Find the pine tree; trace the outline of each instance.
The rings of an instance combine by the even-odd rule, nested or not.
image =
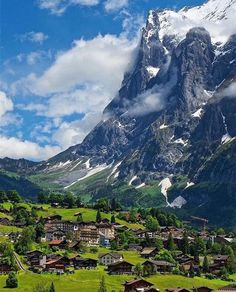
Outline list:
[[[6,287],[9,288],[17,288],[18,286],[18,280],[15,273],[13,272],[11,272],[8,276],[8,278],[6,280]]]
[[[172,251],[176,249],[176,246],[174,242],[173,237],[171,233],[169,233],[168,242],[167,246],[169,247],[167,249],[170,251]]]
[[[49,292],[55,292],[55,290],[54,283],[52,281]]]
[[[100,281],[100,285],[98,291],[99,292],[107,292],[105,281],[105,279],[103,275]]]
[[[189,243],[188,236],[186,232],[184,232],[183,236],[182,245],[181,249],[182,249],[183,254],[189,254]]]
[[[208,273],[209,271],[209,264],[207,256],[205,256],[203,262],[203,267],[202,265],[203,271],[204,273]]]
[[[116,221],[115,216],[113,214],[111,217],[111,223],[115,223]]]
[[[98,210],[96,216],[96,222],[99,223],[100,223],[102,219],[101,220],[101,215],[100,210]]]

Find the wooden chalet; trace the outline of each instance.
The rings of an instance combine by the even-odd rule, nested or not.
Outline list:
[[[43,254],[43,252],[36,250],[34,251],[30,251],[26,253],[27,262],[31,267],[36,268],[40,268],[45,266],[46,260],[46,255]]]
[[[212,273],[216,273],[220,271],[221,269],[222,268],[226,266],[228,261],[229,257],[228,255],[218,255],[213,257],[213,263],[209,265],[209,271]]]
[[[171,273],[173,270],[175,266],[175,265],[169,262],[160,260],[157,261],[153,260],[147,260],[142,264],[144,268],[152,274],[159,273]]]
[[[75,269],[95,269],[97,267],[97,263],[98,261],[94,259],[87,258],[83,258],[79,256],[77,256],[71,259],[72,265],[73,265]]]
[[[114,263],[123,261],[123,255],[118,253],[103,253],[105,254],[100,254],[98,258],[99,258],[99,263],[104,264],[102,265],[107,265],[114,264]]]
[[[140,257],[147,258],[151,258],[156,256],[154,255],[156,255],[158,251],[156,247],[144,247],[140,254],[142,256]]]
[[[0,218],[0,225],[10,226],[11,225],[11,221],[7,218]]]
[[[57,247],[61,249],[65,248],[67,245],[68,244],[66,240],[53,240],[48,243],[48,244],[51,248],[53,247]]]
[[[134,265],[126,261],[120,261],[122,262],[117,262],[113,264],[109,265],[108,264],[107,270],[110,275],[117,275],[128,274],[133,274],[133,269]]]
[[[179,288],[169,288],[165,289],[165,292],[190,292],[190,290],[183,288],[177,287]]]
[[[218,289],[217,291],[222,292],[236,292],[236,284],[231,284],[226,286],[225,286]]]
[[[13,271],[14,270],[13,267],[5,263],[0,263],[0,274],[7,274]]]
[[[65,272],[66,268],[70,266],[70,260],[66,257],[60,257],[56,259],[51,259],[45,263],[45,269],[43,270],[50,272],[58,273],[60,274]]]
[[[127,281],[124,284],[124,292],[130,292],[143,291],[143,292],[150,291],[148,292],[155,291],[159,291],[153,287],[153,284],[143,279],[133,279],[135,280]]]
[[[192,290],[195,292],[210,292],[214,290],[210,288],[205,286],[201,286],[199,287],[194,287]]]

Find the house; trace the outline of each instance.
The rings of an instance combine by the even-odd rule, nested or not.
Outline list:
[[[210,292],[214,290],[210,288],[205,286],[201,286],[199,287],[194,287],[192,290],[195,292]]]
[[[235,292],[236,290],[236,284],[232,284],[225,286],[218,289],[217,291],[222,292]]]
[[[135,280],[127,281],[124,284],[124,292],[128,292],[145,291],[159,291],[154,289],[153,284],[143,279],[133,279]],[[155,290],[150,290],[150,288],[152,288]]]
[[[134,265],[125,261],[120,261],[122,262],[117,262],[113,264],[108,265],[107,270],[110,275],[116,275],[129,274],[133,274],[133,269]]]
[[[82,258],[79,256],[77,256],[71,259],[73,265],[75,269],[95,269],[97,266],[97,260],[88,258]]]
[[[100,254],[99,257],[99,263],[104,264],[102,265],[107,265],[114,264],[114,263],[123,261],[123,255],[118,253],[107,253],[103,254]]]
[[[56,240],[64,240],[66,237],[66,233],[63,231],[56,228],[53,228],[45,230],[45,232],[44,236],[41,237],[41,240],[42,242]]]
[[[190,257],[191,256],[180,254],[182,255],[177,256],[176,261],[177,261],[179,265],[184,271],[188,271],[192,265],[193,267],[196,264],[194,260],[194,258]]]
[[[7,274],[13,271],[13,268],[9,265],[5,263],[0,263],[0,274]]]
[[[80,242],[78,241],[71,241],[73,242],[69,242],[67,245],[67,246],[70,250],[79,251],[80,249]]]
[[[58,257],[60,258],[52,259],[51,259],[45,263],[45,267],[44,270],[49,272],[60,273],[58,274],[64,273],[67,267],[70,266],[70,260],[66,257]]]
[[[157,251],[158,253],[157,248],[153,247],[144,247],[140,254],[142,256],[140,257],[146,258],[150,258],[154,257],[157,253]]]
[[[217,236],[214,238],[214,242],[217,243],[221,244],[230,245],[232,243],[233,239],[234,238],[222,236]]]
[[[142,248],[142,246],[138,244],[132,243],[131,242],[128,246],[128,250],[132,251],[133,250],[141,252]]]
[[[0,225],[10,226],[11,225],[11,221],[7,218],[0,218]]]
[[[62,216],[57,214],[49,216],[46,218],[45,219],[46,222],[57,221],[61,221],[62,220]]]
[[[191,291],[184,288],[169,288],[164,291],[166,292],[189,292]]]
[[[27,263],[32,267],[37,268],[44,267],[46,263],[46,255],[43,254],[43,252],[36,250],[34,251],[30,251],[26,253]]]
[[[229,256],[227,255],[216,255],[218,256],[214,256],[213,259],[213,263],[214,264],[210,265],[210,270],[211,268],[218,269],[219,269],[226,266],[229,259]]]
[[[115,237],[115,230],[113,224],[108,223],[104,223],[103,222],[96,224],[96,226],[98,230],[98,232],[102,234],[106,237],[112,239],[116,238]]]
[[[157,238],[159,236],[159,232],[151,232],[153,231],[138,229],[140,230],[135,230],[134,232],[137,237],[143,239],[147,238],[145,237],[152,238]]]
[[[161,261],[147,260],[142,264],[145,269],[151,273],[149,274],[154,274],[159,272],[160,273],[171,273],[173,270],[175,266],[175,265],[169,262],[165,261]]]
[[[53,240],[48,243],[48,244],[51,248],[53,247],[57,247],[61,249],[64,249],[67,245],[67,241],[65,240]]]

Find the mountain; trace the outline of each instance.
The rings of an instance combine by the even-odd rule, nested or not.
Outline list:
[[[95,200],[102,196],[118,197],[123,205],[151,206],[156,205],[180,209],[184,212],[208,217],[212,224],[222,223],[222,217],[225,224],[236,226],[236,212],[232,207],[236,200],[235,192],[236,162],[235,152],[236,140],[236,33],[233,16],[236,11],[236,0],[210,0],[201,6],[182,9],[178,11],[164,10],[165,11],[153,10],[149,13],[146,25],[142,31],[142,35],[133,68],[126,72],[119,92],[104,110],[103,120],[91,131],[81,144],[73,146],[47,161],[33,165],[21,160],[22,169],[34,183],[51,188],[61,188],[85,195],[86,199]],[[15,163],[2,162],[1,167],[13,170]]]

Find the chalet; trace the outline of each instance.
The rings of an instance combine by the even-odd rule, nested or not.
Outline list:
[[[53,228],[45,230],[45,232],[44,236],[41,237],[41,240],[42,242],[56,240],[64,240],[66,237],[66,233],[63,231],[56,228]]]
[[[13,271],[14,270],[13,267],[12,267],[9,265],[5,263],[0,263],[0,274],[7,274]]]
[[[44,267],[46,262],[46,255],[43,254],[43,252],[36,250],[34,251],[30,251],[26,253],[27,263],[32,267],[36,268]]]
[[[199,287],[194,287],[192,290],[195,292],[210,292],[214,290],[210,288],[205,286],[201,286]]]
[[[58,274],[64,273],[66,269],[70,264],[70,260],[66,257],[58,257],[60,258],[52,259],[51,259],[45,263],[45,268],[44,270],[49,272],[60,273]]]
[[[146,258],[150,258],[154,257],[157,253],[158,252],[157,248],[153,247],[144,247],[140,254],[142,256],[140,257]]]
[[[214,242],[217,243],[221,244],[230,245],[232,243],[233,239],[234,238],[222,236],[217,236],[214,238]]]
[[[71,260],[73,265],[75,269],[95,269],[97,266],[97,260],[88,258],[82,258],[79,256],[77,256],[72,259]]]
[[[100,254],[99,257],[99,263],[106,265],[114,264],[114,263],[123,261],[123,255],[118,253],[107,253],[103,254]]]
[[[214,264],[216,264],[220,266],[221,267],[227,266],[226,265],[229,259],[229,256],[227,255],[216,255],[218,256],[214,256],[213,259]]]
[[[236,284],[231,284],[226,286],[225,286],[218,289],[217,291],[222,292],[236,292]]]
[[[129,251],[133,250],[141,252],[142,248],[142,246],[138,244],[132,243],[131,242],[128,246],[128,250],[131,250]]]
[[[157,238],[159,236],[159,232],[154,232],[146,230],[138,229],[140,230],[135,230],[134,232],[137,237],[143,239],[147,238],[145,237],[152,238]]]
[[[11,225],[11,221],[7,218],[0,218],[0,225],[10,226]]]
[[[144,268],[152,274],[159,273],[171,273],[173,270],[175,266],[175,265],[169,262],[165,261],[161,261],[147,260],[142,264]]]
[[[135,280],[127,281],[124,284],[124,292],[128,292],[145,291],[158,291],[153,286],[153,284],[143,279],[133,279]],[[150,290],[150,288],[154,289],[155,290]]]
[[[190,292],[190,290],[186,290],[188,289],[177,287],[179,288],[169,288],[164,291],[166,292]]]
[[[65,240],[53,240],[48,243],[48,244],[51,248],[53,247],[57,247],[61,249],[64,249],[67,245],[67,241]]]
[[[191,256],[181,254],[177,256],[176,261],[178,262],[179,266],[183,268],[183,270],[187,271],[191,268],[190,267],[196,264],[194,260],[194,258],[190,257]]]
[[[133,274],[133,269],[134,265],[125,261],[120,261],[122,262],[117,262],[113,264],[109,265],[108,264],[107,270],[110,275],[114,275],[129,274]]]
[[[79,251],[80,249],[80,242],[78,241],[71,241],[73,242],[69,242],[67,245],[67,246],[70,250]]]
[[[49,216],[46,218],[45,219],[46,222],[57,221],[61,221],[62,220],[62,216],[57,214]]]

